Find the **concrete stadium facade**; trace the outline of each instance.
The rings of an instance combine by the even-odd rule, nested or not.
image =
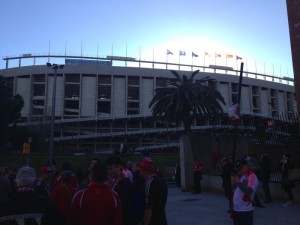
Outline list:
[[[189,75],[192,71],[199,69],[200,73],[196,76],[200,78],[208,76],[217,80],[208,84],[219,90],[226,102],[223,108],[226,115],[229,107],[237,97],[238,91],[239,71],[229,67],[215,66],[200,66],[138,60],[126,57],[113,57],[99,58],[76,56],[34,56],[30,54],[26,54],[19,57],[3,58],[7,61],[7,68],[0,70],[0,74],[6,78],[11,91],[11,95],[20,94],[23,98],[25,103],[22,112],[22,118],[17,125],[24,126],[48,126],[51,109],[54,71],[45,65],[36,65],[35,58],[47,58],[53,61],[57,58],[65,60],[63,69],[58,69],[56,91],[55,126],[54,138],[56,149],[63,151],[94,152],[111,151],[120,148],[120,144],[124,144],[136,150],[178,148],[178,134],[184,128],[171,125],[167,127],[164,121],[156,121],[152,118],[149,104],[152,98],[154,89],[164,86],[167,78],[174,78],[170,70],[176,70],[181,74]],[[243,117],[242,126],[254,127],[253,118],[267,118],[297,113],[293,79],[286,77],[282,77],[253,73],[245,71],[243,77],[240,112]],[[227,128],[227,120],[199,119],[195,118],[192,126],[193,130],[209,129],[215,126]],[[33,65],[21,66],[21,60],[28,59],[34,59]],[[19,66],[8,68],[9,60],[19,60]]]

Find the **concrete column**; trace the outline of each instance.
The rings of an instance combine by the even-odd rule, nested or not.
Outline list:
[[[181,177],[181,190],[184,191],[191,191],[193,188],[193,170],[194,164],[193,155],[189,134],[182,134],[179,139],[180,145],[180,157]]]

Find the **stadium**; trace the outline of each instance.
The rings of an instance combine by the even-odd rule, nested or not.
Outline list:
[[[55,121],[54,143],[56,151],[67,152],[108,152],[123,148],[129,151],[150,150],[172,151],[178,149],[178,137],[183,128],[172,125],[168,125],[163,121],[153,119],[149,105],[155,89],[164,86],[167,78],[174,78],[170,70],[175,70],[180,74],[190,75],[194,70],[201,70],[196,79],[208,76],[216,80],[207,84],[217,89],[225,99],[226,103],[223,107],[224,115],[219,118],[193,118],[192,130],[199,131],[215,130],[217,132],[229,131],[233,125],[228,125],[228,110],[230,105],[235,102],[238,94],[238,87],[240,70],[236,70],[231,67],[214,65],[202,66],[185,64],[139,60],[134,58],[117,56],[95,57],[24,54],[16,57],[5,57],[6,67],[0,71],[0,75],[6,78],[11,95],[20,94],[24,100],[24,106],[21,112],[21,118],[18,122],[18,126],[36,127],[48,141],[55,71],[51,67],[47,67],[46,62],[60,62],[65,66],[57,71],[55,110]],[[240,111],[242,119],[241,124],[244,130],[251,131],[263,120],[276,117],[284,119],[290,115],[294,115],[297,110],[296,106],[294,82],[291,78],[244,71],[243,75]],[[9,68],[10,61],[17,61],[18,65]],[[22,66],[22,61],[30,60],[30,65]],[[36,62],[44,59],[43,63]]]

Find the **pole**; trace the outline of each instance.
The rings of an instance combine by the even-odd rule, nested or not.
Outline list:
[[[237,139],[236,141],[238,130],[238,126],[240,118],[239,118],[237,123],[236,123],[234,128],[233,143],[232,160],[233,164],[235,162],[235,158],[237,145]],[[241,93],[242,79],[243,75],[243,71],[244,63],[242,62],[241,61],[240,72],[238,87],[238,97],[237,102],[238,106],[238,110],[240,110],[240,105]]]
[[[49,166],[51,167],[53,164],[53,150],[54,142],[53,144],[54,134],[54,123],[55,113],[56,95],[56,87],[57,73],[57,69],[59,69],[55,67],[54,69],[53,67],[54,72],[53,85],[52,102],[51,115],[50,132],[49,149]]]

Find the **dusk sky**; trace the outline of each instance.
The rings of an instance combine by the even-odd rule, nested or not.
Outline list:
[[[95,56],[105,57],[109,55],[126,56],[126,45],[127,47],[127,56],[149,60],[153,60],[153,52],[155,61],[166,61],[167,48],[174,54],[168,56],[168,62],[179,62],[179,51],[185,51],[186,56],[180,57],[180,62],[200,65],[204,65],[204,51],[208,52],[211,57],[205,57],[206,64],[226,65],[226,53],[235,56],[227,59],[227,66],[236,67],[236,55],[242,57],[248,70],[255,70],[255,63],[258,72],[281,76],[293,76],[286,4],[286,0],[253,0],[249,1],[233,0],[154,0],[150,1],[132,0],[112,0],[108,1],[94,0],[2,0],[0,4],[1,11],[0,18],[1,35],[0,40],[0,69],[5,68],[5,61],[1,59],[6,56],[17,56],[23,54],[48,54],[49,50],[51,54],[74,55]],[[200,57],[192,59],[192,51]],[[215,61],[215,53],[222,54]]]

